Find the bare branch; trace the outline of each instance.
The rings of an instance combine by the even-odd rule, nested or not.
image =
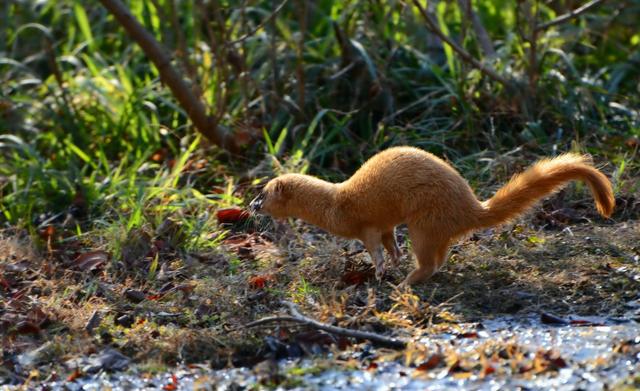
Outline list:
[[[245,328],[254,327],[268,323],[273,323],[290,322],[301,324],[331,333],[331,334],[372,341],[391,348],[398,349],[402,349],[406,347],[409,342],[403,339],[387,337],[376,333],[362,331],[350,329],[329,325],[308,317],[299,312],[295,304],[283,300],[282,304],[288,307],[291,315],[272,316],[263,318],[249,323],[244,326]]]
[[[471,19],[474,31],[479,44],[485,56],[490,57],[494,57],[496,53],[494,47],[493,43],[490,38],[479,17],[474,11],[472,5],[471,0],[458,0],[459,6],[463,12],[467,17]]]
[[[541,24],[536,26],[536,30],[543,30],[556,25],[561,24],[570,20],[598,6],[605,2],[605,0],[592,0],[580,7],[575,9],[552,20]]]
[[[428,29],[435,34],[443,41],[447,44],[465,61],[469,63],[487,76],[509,88],[513,85],[510,80],[499,74],[492,68],[480,62],[448,36],[441,31],[436,22],[426,11],[422,6],[418,0],[413,0],[414,5],[417,7],[425,22]]]
[[[145,29],[130,12],[128,8],[119,0],[99,0],[102,4],[116,19],[127,32],[140,46],[159,71],[161,80],[170,88],[173,94],[195,126],[197,130],[212,142],[229,151],[237,151],[237,144],[231,133],[217,123],[215,119],[207,114],[207,110],[200,98],[195,95],[186,82],[171,64],[171,56],[163,46],[156,40],[154,36]]]

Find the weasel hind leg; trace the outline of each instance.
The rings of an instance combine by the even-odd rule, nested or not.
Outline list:
[[[442,234],[436,233],[432,230],[425,229],[415,225],[409,227],[409,233],[416,258],[417,268],[408,275],[401,285],[412,285],[425,280],[432,276],[446,261],[447,254],[450,243],[450,239],[442,236]]]

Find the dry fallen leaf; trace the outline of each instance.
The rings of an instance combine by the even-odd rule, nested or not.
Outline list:
[[[17,333],[22,334],[39,334],[41,330],[39,326],[36,324],[32,322],[28,321],[21,321],[17,323],[16,328]]]
[[[168,149],[163,147],[164,148],[160,148],[153,153],[150,159],[155,162],[158,163],[165,161],[169,153]]]
[[[442,361],[442,356],[438,354],[434,354],[430,356],[428,360],[422,363],[415,368],[420,371],[425,371],[430,370],[438,366]]]
[[[80,270],[85,271],[91,271],[97,269],[109,260],[109,253],[101,250],[97,250],[81,254],[75,260],[76,265]]]
[[[632,149],[636,149],[640,147],[640,138],[639,138],[636,136],[632,136],[625,140],[625,144],[628,148]]]
[[[357,270],[353,270],[344,273],[341,279],[344,284],[348,286],[353,285],[360,285],[369,280],[373,279],[375,273],[371,270],[363,271]]]
[[[73,382],[74,381],[82,376],[82,372],[77,368],[65,379],[69,382]]]
[[[249,286],[254,289],[263,289],[266,285],[267,282],[273,282],[275,279],[273,275],[257,275],[259,276],[254,276],[249,279]]]
[[[55,227],[51,225],[48,225],[39,232],[40,235],[42,239],[47,240],[51,239],[54,236],[55,232]]]
[[[484,368],[483,375],[486,376],[487,376],[494,373],[495,372],[495,368],[492,366],[488,366]]]
[[[171,375],[171,380],[167,385],[163,386],[163,390],[168,391],[173,391],[178,389],[178,379],[176,375],[174,374]]]

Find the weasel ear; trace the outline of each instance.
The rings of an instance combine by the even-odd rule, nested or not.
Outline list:
[[[284,185],[283,181],[276,181],[275,185],[274,186],[274,192],[279,195],[282,195],[285,191],[285,183]]]

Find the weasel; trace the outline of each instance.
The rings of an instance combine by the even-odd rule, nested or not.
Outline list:
[[[411,285],[425,280],[438,270],[446,260],[449,246],[456,240],[476,230],[491,227],[508,221],[525,212],[543,197],[560,189],[569,181],[578,179],[587,183],[594,197],[597,211],[606,218],[611,215],[615,205],[611,184],[605,175],[592,166],[586,156],[570,153],[539,161],[525,171],[512,177],[493,197],[485,201],[479,201],[465,179],[449,164],[432,154],[413,147],[394,147],[378,153],[365,162],[349,179],[341,183],[331,183],[309,175],[285,174],[270,180],[250,205],[251,212],[262,212],[278,219],[296,217],[336,235],[361,240],[369,253],[376,268],[376,277],[379,281],[384,273],[384,246],[395,266],[402,255],[395,238],[395,226],[406,222],[416,260],[416,268],[403,280],[403,285]]]

